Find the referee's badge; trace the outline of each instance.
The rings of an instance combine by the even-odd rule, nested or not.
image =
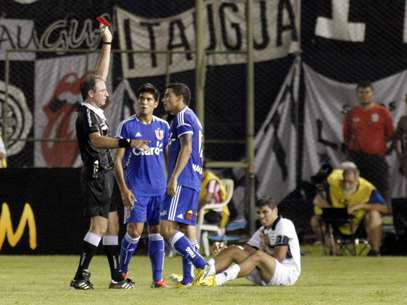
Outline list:
[[[156,130],[155,128],[155,133],[157,140],[162,140],[164,137],[164,130],[163,130],[159,128],[157,128]]]
[[[379,121],[379,117],[378,113],[374,113],[371,115],[371,119],[373,123],[377,123]]]

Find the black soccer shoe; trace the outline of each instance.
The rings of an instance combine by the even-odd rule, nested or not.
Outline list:
[[[94,285],[90,282],[90,278],[91,274],[89,271],[85,270],[83,270],[81,275],[82,276],[78,278],[71,281],[70,286],[71,287],[75,289],[81,290],[85,290],[94,289],[93,286]]]
[[[131,289],[135,287],[134,283],[131,279],[127,279],[117,282],[112,280],[110,284],[109,285],[109,289]]]

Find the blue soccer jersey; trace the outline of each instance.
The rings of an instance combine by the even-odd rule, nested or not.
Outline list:
[[[195,113],[188,107],[187,107],[178,113],[171,123],[170,134],[170,141],[168,149],[168,174],[170,178],[174,168],[181,148],[180,137],[185,134],[192,134],[192,151],[190,159],[178,178],[178,184],[195,190],[199,192],[201,185],[203,161],[203,131],[201,123]]]
[[[125,180],[128,187],[132,190],[136,197],[142,195],[154,196],[164,194],[166,190],[166,182],[165,169],[164,152],[169,140],[169,125],[166,121],[154,116],[151,124],[146,124],[137,118],[137,116],[133,116],[128,119],[121,122],[118,128],[117,136],[121,138],[137,139],[150,140],[149,148],[146,152],[133,148],[126,148],[123,160],[123,166],[125,174]]]

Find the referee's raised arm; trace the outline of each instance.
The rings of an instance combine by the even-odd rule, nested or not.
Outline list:
[[[101,34],[102,46],[99,58],[96,66],[95,71],[96,76],[102,79],[103,79],[106,83],[108,74],[110,62],[111,52],[112,34],[107,26],[102,25],[101,28]]]

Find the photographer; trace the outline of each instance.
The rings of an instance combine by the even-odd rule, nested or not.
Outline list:
[[[387,209],[383,198],[373,185],[365,179],[359,177],[359,172],[355,164],[351,162],[346,162],[341,164],[341,168],[333,171],[327,179],[327,187],[325,190],[325,196],[319,193],[314,199],[315,215],[311,221],[311,224],[315,232],[320,231],[319,238],[324,231],[324,225],[321,221],[321,208],[333,207],[334,208],[347,208],[348,214],[352,216],[351,224],[346,224],[339,227],[340,234],[349,235],[355,234],[359,227],[364,225],[372,249],[368,254],[374,256],[380,255],[380,251],[382,231],[381,227],[382,223],[381,213],[386,213]]]

